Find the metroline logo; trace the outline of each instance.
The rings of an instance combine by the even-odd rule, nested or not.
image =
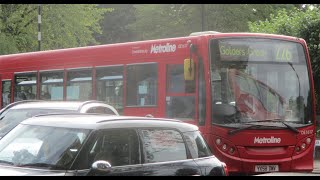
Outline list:
[[[258,143],[259,144],[266,144],[275,143],[279,143],[281,142],[281,138],[276,138],[273,136],[269,137],[271,138],[262,137],[264,138],[259,137],[255,137],[254,140],[254,144]]]
[[[174,44],[166,43],[166,45],[157,44],[159,45],[153,44],[151,47],[150,53],[152,54],[153,53],[162,53],[171,52],[175,52],[176,50],[176,45]]]

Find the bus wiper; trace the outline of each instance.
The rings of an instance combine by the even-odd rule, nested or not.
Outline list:
[[[268,126],[257,124],[251,124],[251,125],[244,127],[228,131],[228,134],[231,135],[235,134],[236,133],[244,130],[249,129],[253,127],[274,127],[272,126]]]
[[[296,133],[297,135],[299,132],[299,130],[292,126],[291,126],[283,121],[281,118],[276,118],[274,119],[269,119],[257,121],[250,121],[250,123],[255,122],[279,122],[283,124],[289,129]]]

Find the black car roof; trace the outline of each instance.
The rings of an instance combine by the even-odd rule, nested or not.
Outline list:
[[[35,125],[45,126],[60,127],[70,128],[89,129],[100,129],[123,128],[129,128],[140,127],[149,128],[147,127],[172,128],[178,129],[182,132],[199,130],[197,126],[177,120],[160,118],[139,117],[133,116],[116,116],[112,115],[92,114],[50,114],[46,115],[42,115],[33,117],[26,120],[20,124]]]

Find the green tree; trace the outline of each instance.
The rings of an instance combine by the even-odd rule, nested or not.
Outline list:
[[[14,39],[11,37],[6,37],[6,35],[2,33],[1,35],[0,33],[0,54],[10,54],[18,52],[18,50],[14,42]]]
[[[100,9],[94,4],[72,4],[68,5],[62,4],[49,4],[51,5],[42,4],[42,22],[41,26],[42,38],[41,44],[43,50],[74,47],[98,44],[93,35],[95,33],[101,33],[99,21],[103,18],[103,14],[107,11]],[[0,4],[0,23],[1,39],[6,40],[1,43],[9,43],[1,46],[9,46],[12,48],[8,50],[1,48],[1,54],[12,53],[12,51],[19,52],[23,52],[36,51],[38,46],[38,5],[32,4]]]
[[[142,4],[133,6],[136,8],[135,15],[136,21],[128,26],[131,31],[135,33],[136,38],[134,39],[137,40],[156,39],[166,37],[174,37],[184,35],[186,31],[190,28],[182,25],[186,25],[184,19],[180,19],[179,13],[183,13],[185,5],[160,4]]]
[[[29,42],[37,37],[32,38],[30,28],[34,20],[32,16],[33,12],[35,11],[35,7],[31,5],[11,4],[0,4],[0,24],[1,24],[0,28],[1,32],[2,46],[8,46],[1,49],[1,54],[5,54],[17,52],[21,50],[24,52],[26,51],[25,48],[30,46]]]
[[[246,22],[251,21],[264,20],[268,18],[270,14],[274,13],[279,8],[291,9],[295,6],[292,5],[274,4],[211,4],[209,5],[205,5],[205,10],[206,18],[205,22],[206,26],[205,25],[206,30],[212,30],[222,32],[245,32],[249,31],[248,23]]]
[[[144,5],[135,5],[136,9],[136,21],[129,26],[132,31],[136,33],[137,36],[137,40],[162,38],[182,36],[186,36],[193,32],[202,31],[202,23],[204,23],[204,30],[207,30],[223,32],[241,32],[249,30],[248,21],[264,20],[269,17],[270,14],[274,12],[279,8],[283,8],[290,9],[294,7],[293,5],[286,5],[278,4],[274,5],[266,4],[191,4],[152,4]],[[202,13],[204,13],[204,18],[202,18]]]
[[[135,20],[134,12],[135,8],[132,4],[101,4],[100,3],[99,8],[103,8],[109,13],[105,13],[104,18],[100,21],[102,32],[101,34],[97,33],[95,33],[95,37],[98,42],[104,44],[114,43],[125,42],[133,40],[134,36],[134,33],[128,28],[128,24],[133,23]]]
[[[90,45],[98,44],[94,37],[94,33],[101,33],[101,30],[99,22],[103,18],[103,14],[107,11],[105,9],[97,8],[97,5],[91,4],[70,4],[66,5],[60,4],[51,4],[49,5],[43,5],[43,18],[42,22],[43,28],[43,49],[53,49],[74,47]]]

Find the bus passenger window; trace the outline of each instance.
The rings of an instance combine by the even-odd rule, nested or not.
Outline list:
[[[11,99],[11,80],[6,80],[2,81],[2,108],[8,105],[9,103],[10,105]]]
[[[22,73],[24,74],[19,74],[15,75],[15,90],[14,95],[15,93],[14,99],[15,103],[16,101],[27,100],[31,100],[36,99],[36,90],[37,92],[36,84],[37,82],[36,73]]]
[[[67,100],[71,100],[80,101],[88,100],[92,99],[92,70],[90,69],[80,69],[76,70],[70,70],[67,74]]]
[[[121,115],[123,111],[123,73],[124,69],[122,64],[121,66],[99,67],[97,67],[96,72],[96,90],[97,100],[102,101],[114,107]]]
[[[45,100],[63,100],[63,81],[64,83],[63,76],[63,71],[57,71],[53,72],[41,72],[40,75],[41,88],[40,91],[40,99]]]
[[[127,68],[127,98],[126,105],[129,106],[143,106],[156,105],[157,101],[157,95],[158,73],[157,65],[156,63],[153,63],[149,64],[144,64],[128,65]]]

